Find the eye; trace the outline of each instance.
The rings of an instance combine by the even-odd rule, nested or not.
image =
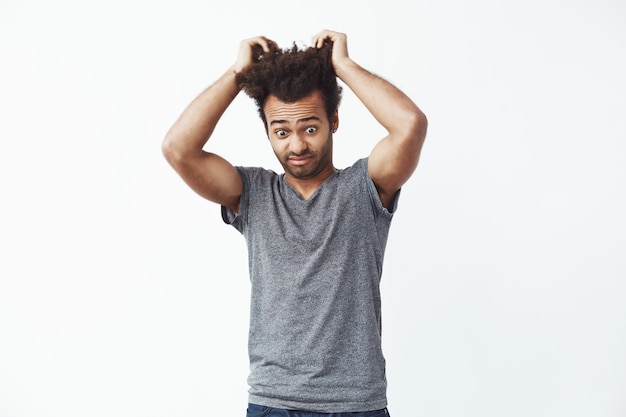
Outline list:
[[[286,131],[282,129],[279,129],[274,132],[277,137],[282,138],[283,138],[287,136],[287,132]]]
[[[317,130],[317,128],[312,126],[308,127],[305,130],[306,133],[311,134],[315,133]]]

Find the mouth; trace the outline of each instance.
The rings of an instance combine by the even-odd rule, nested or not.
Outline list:
[[[288,158],[288,162],[290,165],[297,166],[301,166],[306,164],[312,160],[312,158],[309,154],[304,156],[293,156]]]

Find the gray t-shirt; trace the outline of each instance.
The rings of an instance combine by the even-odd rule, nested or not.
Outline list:
[[[252,289],[249,340],[250,373],[249,378],[249,402],[270,407],[304,410],[321,413],[367,411],[387,407],[385,363],[381,348],[381,304],[379,287],[386,243],[395,202],[390,212],[383,207],[367,169],[367,157],[348,168],[336,171],[306,201],[287,183],[284,176],[261,168],[237,168],[243,182],[239,214],[222,206],[222,218],[242,233],[247,240],[250,276]]]

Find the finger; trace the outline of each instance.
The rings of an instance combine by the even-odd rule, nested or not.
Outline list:
[[[320,37],[316,38],[315,45],[318,49],[323,47],[327,39],[331,39],[330,38],[326,36],[327,37]]]
[[[273,48],[277,48],[277,43],[274,41],[270,39],[265,37],[261,37],[262,42],[261,45],[262,46],[264,51],[266,52],[270,52],[270,50],[273,46]]]
[[[323,47],[326,41],[334,42],[337,41],[342,34],[341,33],[325,29],[314,36],[314,45],[318,48]]]
[[[317,48],[321,48],[324,44],[324,42],[328,37],[329,32],[328,30],[324,30],[313,36],[312,42],[313,46]]]
[[[270,51],[270,46],[276,46],[276,43],[272,40],[263,36],[259,36],[251,38],[250,38],[245,41],[249,46],[249,47],[253,47],[256,45],[260,46],[263,50],[266,53]]]
[[[260,46],[263,50],[265,53],[269,52],[269,39],[265,38],[266,37],[258,36],[260,37],[253,38],[251,44],[252,46],[256,45]]]

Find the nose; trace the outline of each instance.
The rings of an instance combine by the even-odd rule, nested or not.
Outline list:
[[[298,155],[303,154],[308,148],[308,143],[300,135],[296,134],[292,134],[290,137],[289,149],[291,153]]]

